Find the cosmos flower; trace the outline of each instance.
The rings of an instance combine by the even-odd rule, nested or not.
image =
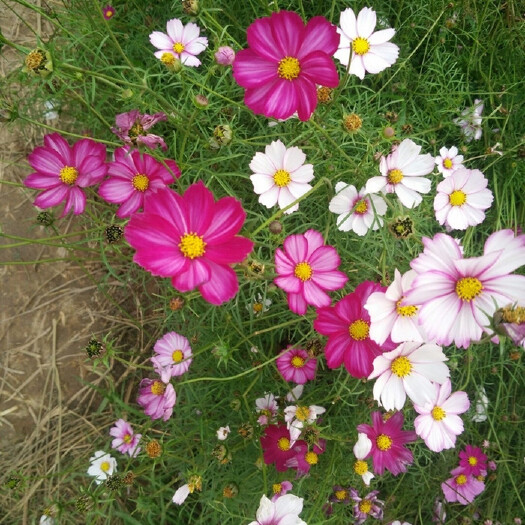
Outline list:
[[[461,118],[457,118],[452,121],[459,126],[460,126],[461,130],[465,137],[466,142],[470,142],[473,140],[479,140],[482,135],[482,131],[481,127],[482,119],[481,115],[485,106],[481,99],[475,99],[474,106],[466,108],[461,114]]]
[[[318,415],[322,414],[327,410],[323,407],[315,405],[308,406],[296,405],[288,406],[284,409],[284,418],[291,435],[292,442],[295,442],[299,437],[305,424],[310,425],[316,421]]]
[[[483,482],[470,475],[464,474],[462,467],[458,467],[451,471],[452,477],[441,484],[444,495],[447,502],[457,502],[464,505],[471,503],[475,498],[478,495],[484,490],[485,486]]]
[[[458,155],[458,150],[456,146],[453,146],[449,149],[442,147],[439,151],[440,155],[435,158],[435,164],[437,165],[438,171],[443,174],[444,179],[448,177],[457,170],[464,167],[462,163],[464,158],[463,155]]]
[[[161,418],[166,421],[171,417],[176,400],[176,393],[172,384],[166,384],[161,381],[146,378],[140,382],[137,403],[144,408],[144,413],[149,416],[153,420]]]
[[[297,477],[301,477],[309,473],[311,467],[317,464],[319,460],[319,455],[323,453],[326,448],[326,441],[320,438],[319,442],[311,447],[303,440],[297,441],[293,445],[294,456],[286,461],[286,467],[295,469],[297,472]]]
[[[303,499],[291,494],[286,494],[273,501],[269,500],[264,494],[261,498],[260,504],[256,514],[256,520],[251,522],[249,525],[308,525],[298,516],[302,512],[303,504]]]
[[[115,458],[101,450],[98,450],[90,459],[90,466],[87,472],[87,474],[95,478],[95,483],[99,485],[114,473],[117,469],[117,463]]]
[[[357,490],[351,488],[350,497],[355,503],[353,510],[355,520],[354,525],[361,525],[370,516],[376,519],[383,519],[383,501],[377,499],[378,491],[372,491],[362,498],[359,497]]]
[[[272,423],[278,412],[278,405],[277,401],[278,397],[275,396],[271,393],[267,393],[263,398],[259,398],[255,400],[256,408],[256,412],[260,414],[257,421],[260,425],[267,425]]]
[[[217,437],[218,440],[222,441],[226,440],[231,431],[229,425],[225,427],[221,427],[216,431]]]
[[[269,310],[269,308],[273,302],[269,299],[265,298],[259,293],[253,299],[252,303],[246,306],[247,309],[252,312],[255,317],[259,316],[263,313]]]
[[[307,352],[302,349],[288,347],[287,349],[283,351],[276,361],[277,368],[285,381],[294,382],[299,384],[303,384],[315,378],[317,364],[317,360],[314,358],[310,358]]]
[[[281,482],[272,484],[272,489],[273,495],[270,501],[274,502],[280,497],[284,495],[288,492],[293,489],[293,484],[289,481],[286,480]]]
[[[141,114],[138,109],[116,115],[116,126],[110,130],[119,137],[124,143],[135,146],[141,144],[154,150],[159,144],[163,150],[167,150],[167,145],[161,137],[148,132],[148,130],[158,122],[167,120],[166,114],[160,112],[153,115],[145,114]]]
[[[334,88],[340,83],[332,57],[337,48],[339,40],[336,27],[321,16],[313,17],[305,26],[300,16],[294,12],[282,10],[267,17],[258,19],[247,28],[248,49],[238,51],[233,66],[233,76],[237,83],[245,89],[245,104],[255,113],[278,119],[286,119],[297,111],[300,120],[305,121],[310,118],[317,105],[317,85]]]
[[[154,348],[155,355],[151,358],[155,371],[161,376],[161,380],[166,383],[173,377],[181,375],[187,372],[192,361],[192,352],[191,347],[187,338],[173,331],[167,333],[155,343]]]
[[[362,477],[363,483],[369,487],[371,479],[375,476],[368,469],[368,465],[365,460],[369,455],[372,448],[372,443],[365,433],[358,433],[358,439],[353,448],[353,451],[356,461],[353,466],[353,469],[355,473]]]
[[[464,474],[475,476],[486,475],[487,469],[487,456],[483,453],[479,447],[475,447],[467,444],[465,450],[459,453],[459,466],[462,467]]]
[[[102,9],[103,15],[103,17],[107,20],[111,19],[115,15],[115,11],[114,7],[109,4],[108,4]]]
[[[135,434],[130,424],[122,419],[118,419],[109,431],[110,435],[114,437],[112,441],[112,448],[116,449],[123,454],[128,454],[132,457],[137,456],[141,449],[138,444],[142,436],[141,434]]]
[[[394,36],[395,30],[390,28],[375,32],[376,20],[376,12],[371,8],[363,7],[356,18],[354,11],[350,8],[345,9],[340,16],[340,27],[338,31],[340,38],[339,46],[334,56],[345,66],[350,62],[349,74],[354,74],[362,80],[367,72],[374,74],[378,73],[391,66],[396,62],[399,52],[398,46],[388,41]],[[350,51],[352,55],[350,60]]]
[[[269,425],[264,429],[264,433],[260,438],[261,446],[263,450],[263,459],[266,464],[275,463],[275,466],[278,471],[283,471],[287,470],[286,461],[296,455],[292,448],[290,433],[286,425],[280,424],[278,425]]]

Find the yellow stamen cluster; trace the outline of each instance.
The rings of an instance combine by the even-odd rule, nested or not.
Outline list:
[[[179,245],[178,245],[183,255],[191,259],[195,258],[200,257],[205,253],[206,242],[204,242],[202,237],[194,233],[185,233],[181,238]]]
[[[452,206],[460,206],[466,203],[466,195],[463,191],[459,190],[457,190],[452,192],[449,196],[449,201]]]
[[[368,465],[365,461],[361,460],[357,460],[354,464],[353,468],[355,473],[361,476],[368,472]]]
[[[395,359],[391,364],[391,369],[392,373],[401,378],[405,377],[411,373],[412,369],[412,365],[409,359],[404,356],[400,356]]]
[[[472,456],[471,455],[468,459],[468,461],[469,465],[474,466],[476,466],[478,462],[478,459],[476,457]]]
[[[525,323],[525,307],[517,307],[513,308],[509,307],[502,308],[502,320],[507,323],[512,323],[520,325]]]
[[[313,272],[313,270],[309,263],[305,262],[300,262],[302,263],[299,263],[295,266],[294,275],[298,278],[303,281],[303,282],[311,279]]]
[[[263,304],[259,302],[256,302],[252,304],[253,312],[257,314],[258,313],[262,312],[263,308]]]
[[[349,333],[353,340],[360,341],[366,339],[369,335],[369,323],[361,319],[359,319],[351,323],[349,327]]]
[[[372,503],[368,500],[367,499],[363,499],[360,503],[359,501],[359,509],[362,513],[367,514],[371,511],[372,507]]]
[[[291,363],[294,368],[302,368],[305,364],[305,359],[298,355],[296,355],[292,358]]]
[[[446,413],[441,407],[437,406],[436,406],[432,409],[431,414],[432,418],[436,421],[440,421],[442,420],[446,417]]]
[[[359,55],[363,55],[367,53],[370,49],[370,45],[367,39],[360,37],[356,37],[352,42],[352,48],[355,54]]]
[[[132,438],[132,436],[130,434],[126,433],[123,438],[124,443],[129,444],[131,442]]]
[[[452,160],[448,158],[445,158],[443,162],[443,166],[447,169],[448,169],[452,168],[453,164]]]
[[[368,210],[368,204],[366,200],[367,199],[363,199],[359,201],[358,201],[354,208],[354,213],[361,215],[366,213]]]
[[[275,184],[279,187],[285,187],[290,183],[291,179],[290,173],[285,170],[281,169],[280,169],[278,170],[277,170],[273,177]]]
[[[179,363],[184,359],[184,355],[182,351],[183,350],[177,349],[172,354],[172,359],[174,363]]]
[[[298,406],[296,409],[295,417],[300,421],[305,421],[308,419],[309,415],[310,412],[309,407],[303,406]]]
[[[272,485],[272,491],[274,494],[278,494],[281,492],[282,488],[282,487],[281,483],[276,483]]]
[[[315,452],[311,451],[310,451],[306,453],[305,457],[305,461],[310,465],[314,465],[318,463],[318,456]]]
[[[175,62],[176,58],[173,54],[168,52],[164,52],[161,56],[160,61],[167,66],[172,66]]]
[[[100,464],[100,469],[104,472],[108,472],[110,469],[110,463],[107,461],[105,461]]]
[[[144,192],[148,189],[149,185],[149,179],[146,175],[137,173],[132,179],[132,184],[133,186],[137,191]]]
[[[459,474],[455,479],[457,485],[463,485],[467,483],[467,479],[466,475],[462,474]]]
[[[334,493],[335,497],[340,501],[342,501],[347,498],[348,493],[347,491],[342,489],[343,490],[339,490]]]
[[[184,51],[185,47],[181,42],[178,42],[173,44],[173,51],[178,54],[180,54]]]
[[[301,71],[299,60],[296,58],[287,56],[279,61],[278,70],[278,76],[285,79],[289,80],[293,80],[298,77]]]
[[[45,58],[45,53],[40,50],[33,50],[26,56],[25,61],[27,68],[31,70],[35,70],[39,68],[42,64]]]
[[[481,294],[483,287],[482,283],[477,278],[469,277],[459,279],[456,283],[455,290],[458,297],[464,301],[470,302],[476,297]]]
[[[389,436],[384,434],[380,434],[376,439],[376,444],[380,451],[385,451],[389,450],[392,446],[393,441],[392,440]]]
[[[290,441],[289,439],[285,437],[281,437],[278,441],[277,444],[278,448],[282,451],[288,451],[290,448]]]
[[[63,166],[65,167],[61,169],[59,173],[59,177],[62,182],[69,185],[73,185],[76,181],[78,177],[78,172],[76,168],[69,166]]]
[[[404,298],[403,296],[399,301],[396,302],[396,311],[398,315],[405,317],[412,317],[417,314],[418,308],[418,307],[414,305],[410,305],[402,306],[401,304]]]
[[[155,458],[159,457],[162,453],[162,448],[160,444],[157,440],[151,440],[146,446],[146,452],[149,458]]]
[[[404,176],[401,170],[397,169],[393,169],[388,172],[387,179],[389,183],[395,185],[399,183],[403,180]]]
[[[157,395],[163,395],[166,387],[165,384],[160,381],[156,380],[152,384],[150,388],[152,394]]]

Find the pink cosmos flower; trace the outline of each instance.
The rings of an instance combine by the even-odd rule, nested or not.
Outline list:
[[[239,201],[232,197],[225,197],[215,201],[212,192],[200,181],[191,185],[182,196],[168,189],[156,192],[155,198],[146,200],[144,212],[132,216],[125,230],[126,239],[136,251],[134,261],[154,275],[172,278],[172,285],[180,292],[190,291],[197,287],[204,299],[212,304],[219,305],[234,297],[238,289],[237,277],[230,265],[243,260],[253,248],[253,242],[247,238],[235,235],[241,228],[246,215]]]
[[[142,144],[149,148],[155,149],[159,144],[163,150],[167,150],[167,146],[162,138],[156,135],[146,132],[158,122],[167,120],[167,116],[162,111],[153,115],[145,114],[141,114],[137,109],[132,111],[116,115],[116,126],[110,130],[117,135],[124,143],[136,146]]]
[[[369,281],[364,281],[358,285],[353,293],[349,294],[336,303],[334,307],[319,308],[314,323],[314,329],[321,334],[328,336],[328,342],[325,351],[328,367],[334,369],[339,367],[343,362],[347,370],[354,378],[365,378],[372,372],[374,359],[384,351],[391,350],[396,346],[389,338],[381,346],[369,337],[370,323],[370,317],[364,305],[372,293],[387,290],[379,284]]]
[[[439,172],[442,173],[443,177],[446,178],[450,176],[456,170],[464,167],[462,163],[464,159],[464,155],[458,155],[458,150],[456,146],[453,146],[449,149],[442,147],[439,151],[440,155],[435,158],[435,163],[437,166]]]
[[[44,146],[36,147],[28,157],[28,162],[35,171],[24,180],[24,185],[28,187],[43,190],[36,198],[32,204],[44,209],[56,206],[65,200],[65,204],[61,217],[65,216],[72,208],[75,215],[83,213],[85,208],[86,197],[82,189],[99,183],[104,177],[107,171],[105,146],[88,138],[79,140],[71,148],[63,137],[57,133],[53,133],[44,136]]]
[[[158,380],[144,379],[140,382],[137,403],[144,408],[144,413],[149,416],[153,420],[161,418],[166,421],[171,417],[176,400],[176,393],[171,383],[166,384]]]
[[[175,181],[174,176],[178,178],[181,172],[176,163],[171,160],[165,160],[167,168],[148,154],[142,154],[138,150],[130,151],[129,147],[123,147],[115,150],[113,162],[109,163],[108,175],[111,176],[100,185],[99,194],[108,202],[121,205],[116,214],[120,218],[128,217],[144,205],[145,198]]]
[[[454,476],[441,484],[445,499],[448,502],[457,502],[464,505],[471,503],[475,498],[478,495],[484,490],[485,486],[483,482],[478,480],[473,475],[468,475],[463,473],[462,467],[458,467],[450,472]]]
[[[453,174],[438,184],[436,196],[434,200],[434,207],[436,218],[441,225],[445,225],[452,229],[464,230],[470,226],[474,226],[483,222],[485,218],[484,211],[492,206],[493,196],[491,190],[487,188],[488,182],[481,171],[462,168],[456,170]]]
[[[380,162],[380,169],[382,176],[372,177],[366,182],[366,193],[376,193],[380,191],[387,193],[395,193],[403,205],[408,208],[413,208],[419,205],[422,200],[420,193],[426,194],[430,191],[431,183],[429,179],[422,177],[434,171],[434,159],[430,154],[420,155],[421,146],[416,145],[411,139],[404,139],[394,151],[386,157],[382,156]]]
[[[376,519],[383,519],[383,508],[384,502],[376,498],[380,491],[373,491],[367,494],[364,498],[360,498],[357,490],[351,488],[350,497],[355,503],[353,510],[355,520],[354,525],[361,525],[370,516]]]
[[[471,407],[467,394],[461,391],[455,392],[451,395],[451,383],[448,378],[442,385],[434,385],[434,394],[432,400],[421,406],[414,403],[414,408],[419,415],[414,422],[415,431],[425,442],[428,448],[434,452],[440,452],[446,449],[454,448],[456,441],[456,436],[460,435],[464,429],[463,423],[459,415],[467,411]]]
[[[325,245],[322,234],[315,230],[310,229],[303,234],[296,234],[288,236],[284,241],[284,250],[277,249],[275,255],[275,266],[278,277],[274,279],[274,283],[286,292],[290,310],[300,315],[304,315],[309,304],[318,307],[329,306],[332,300],[325,291],[332,291],[342,288],[348,279],[346,275],[336,269],[340,263],[339,255],[334,247]]]
[[[159,59],[166,64],[172,64],[175,59],[179,60],[184,65],[192,67],[198,67],[202,62],[196,57],[208,47],[208,38],[200,36],[200,29],[198,25],[191,23],[183,25],[180,19],[175,18],[168,21],[166,26],[167,34],[157,31],[150,34],[149,37],[151,44],[159,50],[154,53],[155,57]]]
[[[486,475],[487,469],[487,456],[483,453],[479,447],[475,447],[471,445],[467,445],[464,451],[459,452],[459,466],[463,468],[463,474],[475,476]]]
[[[419,319],[428,337],[439,344],[448,345],[453,342],[459,347],[467,348],[471,341],[476,341],[481,338],[483,330],[487,330],[491,318],[499,306],[514,303],[520,298],[525,297],[525,276],[509,274],[525,262],[525,235],[514,236],[513,230],[502,230],[490,235],[485,244],[485,252],[483,256],[464,259],[459,247],[453,238],[445,234],[436,234],[433,239],[423,238],[424,252],[411,262],[411,266],[418,274],[406,296],[406,303],[420,305]]]
[[[215,60],[219,65],[228,66],[233,64],[235,57],[235,53],[233,49],[229,46],[220,46],[218,50],[214,55]]]
[[[124,454],[129,454],[132,458],[138,455],[141,449],[138,444],[142,436],[141,434],[135,434],[130,424],[122,419],[118,419],[108,433],[116,439],[112,439],[112,447]]]
[[[161,380],[166,383],[173,377],[181,375],[187,372],[192,361],[192,352],[191,347],[187,338],[173,331],[167,333],[155,343],[154,348],[155,356],[151,358],[153,364],[156,372],[161,376]]]
[[[115,10],[114,7],[109,4],[107,4],[102,10],[104,18],[107,20],[111,19],[115,14]]]
[[[405,444],[416,440],[417,436],[415,432],[401,430],[405,418],[401,412],[397,412],[385,421],[378,410],[372,413],[372,426],[365,424],[361,424],[357,426],[357,431],[366,434],[372,443],[372,449],[370,453],[372,457],[374,472],[377,474],[382,475],[385,469],[388,470],[395,476],[407,470],[406,466],[413,462],[413,457],[412,452],[404,447]]]
[[[274,502],[280,497],[284,495],[288,492],[293,489],[293,484],[289,481],[286,480],[281,482],[273,484],[272,487],[273,497],[272,495],[271,501]]]
[[[334,88],[340,83],[332,57],[338,47],[339,39],[336,28],[322,16],[313,17],[305,26],[300,16],[294,12],[282,10],[274,13],[269,17],[259,18],[247,28],[247,39],[249,48],[238,52],[233,65],[233,76],[237,83],[245,89],[245,104],[255,113],[278,119],[286,119],[297,111],[300,120],[305,121],[309,119],[317,105],[317,85]]]
[[[479,140],[482,135],[482,129],[481,127],[482,119],[481,115],[485,106],[481,99],[475,99],[474,106],[464,109],[461,114],[461,118],[457,118],[452,121],[460,127],[462,132],[465,136],[466,142],[470,142],[473,140]]]
[[[281,424],[279,425],[270,425],[265,428],[264,433],[260,438],[260,442],[263,449],[263,454],[264,462],[267,464],[275,463],[275,466],[278,471],[283,471],[287,470],[286,462],[295,455],[295,453],[291,446],[291,442],[290,433],[286,425]]]
[[[287,349],[283,351],[276,361],[277,368],[284,379],[286,381],[294,382],[299,384],[303,384],[315,378],[317,364],[317,360],[314,358],[310,358],[307,352],[302,349],[288,347]]]
[[[507,305],[507,306],[497,311],[494,317],[495,323],[497,327],[497,331],[502,335],[508,336],[514,345],[525,348],[525,307],[512,305]]]
[[[298,516],[302,512],[303,504],[303,499],[291,494],[287,494],[278,498],[274,501],[269,500],[264,494],[261,498],[260,505],[256,514],[256,521],[252,521],[249,525],[308,525]]]
[[[307,443],[302,440],[296,441],[293,446],[294,456],[286,461],[286,467],[296,469],[298,478],[303,476],[309,473],[311,467],[317,464],[319,460],[319,455],[325,451],[326,447],[326,440],[320,439],[318,443],[314,445],[311,450]]]
[[[258,423],[263,426],[272,423],[277,415],[278,411],[277,397],[270,393],[261,398],[256,399],[256,412],[260,414],[257,420]]]

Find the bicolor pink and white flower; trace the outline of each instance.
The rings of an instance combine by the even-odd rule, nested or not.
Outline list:
[[[181,175],[180,169],[173,160],[165,160],[166,167],[148,154],[141,154],[138,150],[130,151],[129,147],[123,147],[115,150],[113,161],[109,163],[108,172],[109,178],[102,182],[99,188],[99,195],[108,202],[115,204],[121,204],[116,214],[120,218],[128,217],[138,210],[143,207],[145,199],[154,193],[170,184]]]
[[[101,450],[98,450],[90,459],[90,466],[88,469],[87,474],[95,478],[95,483],[98,485],[105,481],[109,477],[117,470],[117,463],[115,458]]]
[[[256,513],[256,520],[251,522],[249,525],[308,525],[298,516],[302,512],[303,504],[303,499],[291,494],[286,494],[272,501],[264,495],[261,498],[259,507]]]
[[[146,200],[144,212],[132,216],[125,230],[125,238],[136,251],[133,260],[154,275],[162,277],[172,277],[172,286],[182,293],[197,288],[205,300],[214,305],[219,305],[233,298],[238,290],[238,277],[230,265],[243,261],[253,248],[253,241],[237,235],[243,224],[246,216],[240,201],[232,197],[224,197],[216,201],[211,191],[201,181],[191,185],[182,196],[169,189],[158,191],[154,199]]]
[[[453,229],[465,230],[470,226],[474,226],[483,222],[485,218],[485,210],[489,208],[494,200],[491,190],[487,188],[488,182],[481,171],[461,168],[438,184],[436,196],[434,200],[434,207],[436,218],[439,223]]]
[[[312,187],[309,183],[314,177],[313,164],[305,164],[306,156],[299,147],[285,148],[287,147],[278,139],[265,147],[265,153],[257,152],[251,161],[250,168],[254,174],[249,177],[253,184],[255,193],[259,195],[259,202],[268,208],[274,207],[277,203],[280,209],[286,208],[309,191]],[[299,204],[295,204],[284,212],[289,214],[299,209]]]
[[[398,46],[388,41],[395,35],[395,30],[391,28],[374,32],[377,20],[376,13],[372,8],[365,7],[358,13],[357,17],[351,8],[344,9],[340,16],[340,27],[338,31],[340,38],[339,46],[334,56],[345,66],[350,65],[348,72],[357,76],[362,80],[366,72],[376,74],[391,66],[396,62],[399,52]]]
[[[394,280],[386,290],[372,293],[367,300],[364,306],[370,317],[370,338],[379,344],[383,344],[389,337],[396,343],[407,341],[421,342],[428,341],[422,328],[418,323],[418,309],[416,305],[405,304],[405,295],[410,288],[413,281],[416,276],[416,272],[411,270],[402,275],[396,268]]]
[[[372,449],[372,443],[365,433],[358,433],[358,439],[353,448],[353,452],[356,459],[353,468],[354,472],[361,477],[365,485],[369,487],[371,479],[375,477],[368,469],[368,465],[365,460],[369,455]]]
[[[23,180],[26,187],[43,190],[32,203],[40,208],[44,209],[56,206],[65,201],[65,205],[61,217],[65,216],[71,209],[76,216],[84,212],[86,203],[86,197],[83,189],[97,184],[105,177],[108,168],[106,162],[106,150],[105,146],[88,138],[79,140],[71,147],[65,139],[59,133],[52,133],[44,136],[44,146],[36,147],[28,157],[28,162],[35,171]]]
[[[256,406],[256,412],[260,414],[257,421],[260,425],[267,425],[274,422],[278,412],[278,405],[277,401],[278,397],[275,396],[271,393],[267,393],[263,398],[257,398],[255,402]]]
[[[448,378],[442,385],[434,384],[434,394],[431,400],[423,405],[414,404],[414,408],[418,414],[414,422],[415,431],[422,438],[429,449],[434,452],[438,452],[455,447],[456,437],[462,433],[464,429],[463,420],[458,416],[464,413],[470,408],[470,404],[467,394],[461,391],[455,392],[451,394],[451,383]]]
[[[457,170],[464,167],[462,163],[464,159],[464,156],[458,154],[458,148],[455,146],[453,146],[449,149],[442,147],[439,151],[440,155],[435,157],[435,163],[437,166],[438,171],[442,174],[444,178],[448,177]]]
[[[165,64],[172,64],[176,58],[184,65],[194,67],[200,66],[201,61],[196,57],[206,49],[208,45],[208,41],[206,37],[201,37],[199,26],[191,22],[185,25],[182,24],[181,20],[175,18],[168,21],[166,25],[167,34],[163,33],[159,31],[155,31],[149,35],[150,43],[159,50],[154,53],[156,58],[160,59]]]
[[[464,474],[475,476],[485,476],[487,472],[487,457],[480,448],[467,444],[465,450],[459,452],[459,466],[462,467]]]
[[[285,401],[292,403],[296,402],[299,400],[303,393],[304,389],[304,385],[303,384],[299,384],[294,387],[291,390],[285,397]]]
[[[433,343],[422,344],[418,342],[404,342],[392,351],[384,353],[373,360],[373,371],[367,379],[376,379],[373,389],[374,399],[387,410],[401,410],[405,403],[407,395],[415,404],[422,405],[432,400],[435,394],[433,383],[443,384],[450,375],[449,369],[445,363],[448,359],[443,352],[441,347]]]
[[[342,182],[338,182],[335,187],[336,194],[329,203],[329,210],[338,215],[336,222],[338,229],[342,231],[352,231],[360,236],[364,236],[369,229],[376,230],[380,228],[383,224],[382,216],[384,216],[387,210],[387,205],[382,197],[373,194],[367,195],[364,187],[358,192],[354,186]]]
[[[370,516],[376,519],[383,519],[383,508],[384,502],[376,498],[380,491],[372,491],[362,498],[360,498],[357,489],[350,489],[350,497],[355,503],[353,509],[355,521],[354,520],[354,525],[360,525],[365,522],[368,517]]]
[[[484,108],[484,102],[480,99],[475,99],[474,106],[464,109],[461,114],[461,117],[453,120],[454,123],[460,126],[462,132],[465,136],[466,142],[470,142],[473,140],[479,140],[482,135],[482,127],[481,129],[482,119],[481,115]]]
[[[464,505],[468,505],[470,503],[484,490],[485,486],[483,482],[470,475],[464,474],[462,467],[458,467],[451,471],[452,477],[441,484],[444,495],[447,502],[457,502]]]
[[[293,405],[291,406],[287,406],[284,410],[284,418],[290,433],[292,443],[299,439],[304,426],[313,424],[316,420],[318,415],[322,414],[327,410],[323,407],[315,405],[308,406],[298,405]]]
[[[367,182],[364,190],[368,193],[376,193],[380,191],[384,193],[395,193],[403,205],[408,208],[413,208],[419,205],[422,200],[421,193],[425,194],[429,192],[431,187],[431,181],[423,176],[432,173],[434,166],[434,158],[429,154],[420,155],[421,147],[409,139],[404,139],[395,150],[386,157],[382,156],[380,162],[381,176],[372,177]]]
[[[337,290],[343,287],[349,278],[337,269],[340,263],[340,258],[333,246],[325,245],[322,234],[315,230],[310,229],[303,234],[296,234],[288,236],[284,241],[284,250],[277,249],[275,253],[275,268],[278,275],[274,280],[275,284],[286,292],[290,310],[300,315],[305,315],[308,304],[317,307],[329,306],[332,298],[325,292]]]
[[[155,343],[154,348],[155,355],[151,358],[155,371],[161,376],[161,380],[166,383],[173,377],[181,375],[187,372],[192,361],[192,350],[187,338],[173,331],[167,333]]]
[[[162,418],[165,422],[171,417],[176,401],[176,393],[171,383],[166,384],[162,381],[149,379],[145,378],[140,382],[137,403],[144,409],[144,413],[153,420]]]
[[[154,149],[159,145],[163,150],[167,150],[167,145],[161,137],[148,132],[148,130],[158,122],[167,120],[166,114],[161,112],[152,115],[146,114],[142,114],[137,110],[133,110],[128,112],[116,115],[116,126],[110,130],[117,135],[124,143],[135,146],[141,144],[149,148]]]
[[[309,20],[305,26],[300,16],[294,12],[282,10],[267,17],[257,19],[247,28],[247,41],[249,47],[238,52],[233,65],[233,75],[236,82],[245,89],[245,104],[255,113],[278,119],[286,119],[297,111],[300,120],[305,121],[310,118],[317,105],[317,85],[335,88],[340,81],[332,57],[338,46],[339,38],[335,26],[323,17],[317,16]]]
[[[123,454],[129,454],[132,458],[138,455],[141,449],[138,445],[142,435],[134,433],[131,425],[123,419],[118,419],[109,431],[110,435],[114,437],[112,441],[112,448],[116,449]]]
[[[315,358],[311,358],[304,349],[293,348],[287,347],[276,360],[276,364],[279,372],[285,381],[294,382],[299,384],[303,384],[315,378],[317,364],[317,360]]]

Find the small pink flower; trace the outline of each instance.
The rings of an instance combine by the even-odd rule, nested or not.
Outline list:
[[[291,446],[291,441],[289,431],[286,425],[270,425],[265,428],[264,433],[260,438],[260,442],[263,450],[263,454],[264,462],[267,464],[275,463],[276,469],[279,471],[283,471],[287,470],[286,462],[295,455],[295,453]]]
[[[114,426],[109,431],[110,435],[114,437],[112,443],[112,447],[124,454],[128,454],[132,457],[137,456],[141,449],[138,444],[142,436],[141,434],[135,434],[130,424],[122,419],[116,421]]]
[[[487,465],[489,470],[493,471],[497,470],[497,465],[495,461],[491,460],[487,462]]]
[[[187,372],[192,361],[192,350],[187,338],[173,331],[167,333],[155,343],[154,348],[155,356],[151,358],[153,364],[156,372],[161,376],[161,380],[166,383],[173,377],[181,375]]]
[[[278,411],[277,397],[270,393],[261,398],[256,399],[256,412],[260,414],[257,420],[258,423],[263,426],[272,423],[277,415]]]
[[[171,417],[176,400],[176,393],[173,386],[170,383],[166,384],[158,380],[144,379],[140,382],[137,403],[144,408],[144,413],[149,416],[153,420],[161,418],[166,421]]]
[[[220,46],[218,50],[214,55],[216,62],[221,65],[226,66],[232,65],[234,61],[235,57],[235,53],[233,49],[229,46]]]
[[[458,465],[463,468],[463,473],[465,474],[474,476],[485,475],[487,470],[487,456],[483,453],[479,447],[475,447],[471,445],[467,445],[464,451],[459,452],[459,456],[460,460]]]
[[[443,176],[445,178],[449,177],[452,173],[459,169],[464,167],[462,163],[464,158],[463,155],[458,155],[458,148],[454,146],[449,149],[442,147],[439,152],[441,154],[435,158],[435,163],[437,166],[438,170]]]
[[[341,289],[348,279],[346,275],[336,269],[340,263],[339,255],[334,247],[325,245],[323,237],[318,231],[310,229],[303,234],[289,235],[284,242],[284,250],[277,249],[275,255],[275,263],[278,276],[274,280],[275,284],[286,292],[289,308],[294,312],[300,315],[304,315],[309,304],[318,307],[329,306],[332,300],[326,292]]]
[[[305,350],[287,347],[289,348],[283,351],[276,361],[277,368],[282,376],[286,381],[294,382],[299,384],[303,384],[315,378],[317,362],[316,358],[310,358]]]
[[[148,154],[142,154],[138,150],[130,151],[129,147],[123,147],[115,150],[113,162],[109,163],[108,175],[111,176],[100,185],[99,194],[108,202],[121,205],[117,212],[117,217],[122,218],[130,216],[144,205],[144,200],[157,191],[174,182],[174,177],[180,177],[180,169],[174,161],[170,160],[165,161],[167,168]]]
[[[464,505],[471,503],[475,498],[478,495],[484,490],[485,486],[483,482],[476,479],[474,476],[465,474],[464,475],[462,467],[458,467],[450,472],[454,476],[441,484],[441,485],[445,498],[447,502],[457,502]]]
[[[149,148],[155,149],[159,144],[163,150],[167,150],[167,146],[162,138],[156,135],[146,132],[158,122],[167,120],[166,114],[160,112],[153,115],[145,114],[141,114],[137,109],[132,111],[116,115],[116,127],[110,129],[124,142],[134,146],[138,144],[142,144]]]
[[[86,197],[82,189],[99,183],[104,177],[107,171],[105,146],[88,138],[79,140],[71,147],[63,137],[57,133],[52,133],[44,136],[44,146],[35,148],[28,158],[29,163],[35,171],[24,180],[25,186],[36,189],[43,190],[33,203],[34,205],[44,209],[56,206],[65,200],[65,205],[61,217],[65,216],[72,208],[75,215],[83,213],[86,205]]]
[[[106,20],[112,19],[115,14],[115,10],[114,7],[109,4],[107,4],[103,9],[103,15]]]
[[[293,489],[293,484],[289,481],[286,480],[281,482],[273,484],[272,489],[272,490],[274,494],[271,499],[272,502],[275,502],[279,497],[284,495],[288,492]]]

